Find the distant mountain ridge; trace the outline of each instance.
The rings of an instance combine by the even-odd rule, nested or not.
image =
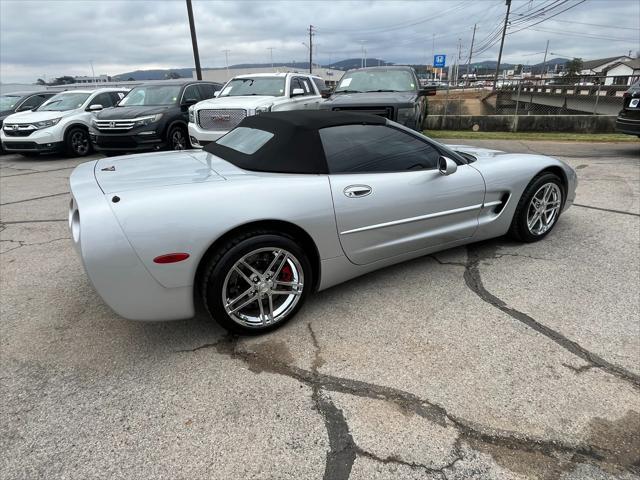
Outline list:
[[[113,76],[114,80],[125,81],[131,79],[138,81],[143,80],[160,80],[168,78],[170,74],[177,75],[181,78],[191,78],[194,68],[189,67],[185,68],[158,69],[146,70],[138,70],[124,73]],[[341,70],[346,70],[356,68],[362,67],[362,58],[351,58],[325,65],[321,65],[321,68],[329,68]],[[497,63],[495,60],[487,60],[480,62],[471,62],[471,70],[495,70]],[[272,64],[275,68],[280,67],[286,67],[304,70],[308,70],[309,66],[309,62],[280,62]],[[272,63],[245,63],[228,66],[231,68],[242,68],[246,69],[271,67]],[[366,61],[366,67],[381,66],[390,66],[395,63],[376,58],[368,58]],[[570,59],[562,58],[555,58],[547,60],[546,64],[548,68],[555,68],[556,65],[563,65]],[[540,72],[543,66],[543,62],[531,65],[525,65],[526,71],[531,71],[535,73]],[[501,63],[501,69],[514,69],[518,64],[506,63]],[[465,72],[466,64],[460,64],[461,72]],[[218,67],[215,69],[223,69],[226,67]],[[204,70],[209,68],[203,67]]]

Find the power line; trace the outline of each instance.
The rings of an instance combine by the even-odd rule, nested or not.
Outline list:
[[[616,41],[622,41],[627,42],[630,40],[627,38],[612,37],[592,34],[563,30],[562,31],[539,27],[532,27],[531,30],[550,33],[554,33],[564,35],[596,39]]]
[[[563,20],[557,19],[552,22],[559,22],[573,24],[577,24],[581,25],[598,27],[609,28],[617,30],[621,29],[628,30],[640,31],[640,28],[629,27],[625,27],[614,25],[608,25],[588,23],[569,20]]]

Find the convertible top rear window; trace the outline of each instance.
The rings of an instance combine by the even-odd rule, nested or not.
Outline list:
[[[328,174],[329,170],[319,132],[323,128],[342,125],[365,124],[379,125],[386,124],[386,118],[358,113],[325,111],[301,111],[296,111],[264,113],[247,117],[236,128],[220,139],[205,146],[204,150],[217,156],[245,170],[285,173],[320,174]]]
[[[268,142],[274,135],[273,133],[253,128],[241,127],[236,128],[217,140],[217,143],[237,151],[241,153],[250,155],[253,154]]]

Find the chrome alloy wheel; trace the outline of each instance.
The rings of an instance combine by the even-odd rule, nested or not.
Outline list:
[[[527,212],[527,227],[531,234],[536,235],[541,235],[547,232],[554,224],[558,217],[562,202],[562,193],[560,188],[557,184],[549,182],[543,185],[539,188],[533,196],[529,204]]]
[[[300,299],[304,288],[304,272],[298,259],[289,252],[281,248],[260,248],[245,255],[233,265],[227,274],[222,289],[222,299],[225,310],[231,319],[243,326],[250,327],[262,327],[272,325],[284,319],[289,312],[294,308]]]

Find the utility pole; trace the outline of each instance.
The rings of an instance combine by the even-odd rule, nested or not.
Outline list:
[[[500,69],[501,60],[506,32],[507,28],[511,4],[511,0],[506,0],[507,9],[505,19],[502,36],[500,46],[498,59],[496,69],[493,86],[493,90],[495,91]]]
[[[461,57],[461,53],[462,43],[461,39],[459,37],[458,44],[458,55],[456,60],[455,77],[455,82],[457,86],[459,74],[459,66]]]
[[[227,74],[227,80],[229,80],[229,70],[228,55],[230,52],[229,48],[221,51],[225,54],[225,62]]]
[[[467,65],[466,74],[466,80],[465,84],[468,85],[469,83],[469,75],[470,67],[472,56],[474,43],[477,24],[474,24],[472,38]]]
[[[549,40],[547,40],[546,45],[544,56],[543,64],[542,75],[541,75],[544,79],[544,75],[546,75],[546,66],[547,56],[549,45]]]
[[[270,58],[271,68],[273,71],[274,66],[273,59],[273,52],[274,48],[273,47],[269,47],[266,49],[270,51]]]
[[[186,0],[187,9],[190,29],[192,44],[193,51],[195,63],[197,80],[202,80],[202,75],[199,56],[196,34],[193,13],[192,4],[191,0]]]
[[[96,79],[93,64],[92,60],[91,59],[90,63],[92,74],[94,86],[96,83]]]
[[[309,25],[309,73],[313,73],[312,69],[313,67],[313,38],[314,34],[313,29],[314,29],[313,25]]]

